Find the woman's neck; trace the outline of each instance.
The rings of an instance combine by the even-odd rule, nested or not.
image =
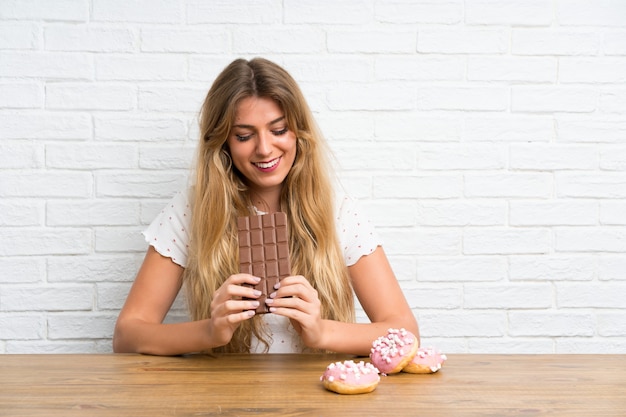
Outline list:
[[[281,207],[280,200],[280,189],[276,190],[267,190],[266,192],[260,193],[252,191],[250,193],[250,197],[255,209],[262,212],[268,213],[272,213],[280,211]]]

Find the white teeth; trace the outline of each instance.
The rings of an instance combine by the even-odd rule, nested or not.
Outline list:
[[[274,166],[278,163],[279,159],[280,158],[278,158],[266,163],[261,162],[257,163],[254,163],[257,167],[265,169],[270,168]]]

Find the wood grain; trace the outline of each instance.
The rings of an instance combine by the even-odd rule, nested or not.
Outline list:
[[[137,355],[0,355],[0,416],[270,416],[363,416],[376,415],[427,416],[582,416],[626,417],[626,355],[451,355],[440,372],[429,375],[400,374],[383,377],[377,389],[369,394],[348,396],[331,393],[322,387],[319,377],[329,363],[350,357],[337,355],[236,355],[172,357],[157,357]]]

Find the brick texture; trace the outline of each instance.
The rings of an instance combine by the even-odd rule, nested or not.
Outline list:
[[[192,164],[198,132],[198,110],[216,74],[235,57],[264,56],[281,64],[297,78],[337,159],[339,175],[349,192],[364,203],[383,240],[386,252],[422,330],[424,342],[446,352],[523,353],[626,353],[626,2],[606,0],[390,0],[307,1],[287,0],[202,1],[198,0],[0,0],[0,353],[110,352],[113,325],[147,247],[140,232],[177,190],[184,186]],[[185,320],[184,300],[180,296],[166,321]]]

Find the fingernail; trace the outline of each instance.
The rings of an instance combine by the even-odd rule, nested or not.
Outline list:
[[[270,306],[269,311],[273,313],[274,311],[275,313],[276,309],[275,307],[271,307]]]
[[[280,287],[280,282],[279,282],[274,285],[274,289],[279,289]]]
[[[252,301],[251,304],[253,308],[255,308],[259,307],[260,303],[259,301]]]
[[[248,316],[252,317],[253,316],[256,314],[255,310],[247,310],[247,312]]]
[[[269,297],[270,298],[275,298],[276,296],[276,292],[274,292],[270,294]]]
[[[258,296],[262,295],[262,291],[256,290],[254,290],[253,293],[253,295],[258,297]]]
[[[271,298],[266,298],[265,303],[267,304],[271,304],[275,301]]]
[[[255,277],[257,276],[253,277],[253,278],[257,283],[261,281],[261,278],[259,277]]]

